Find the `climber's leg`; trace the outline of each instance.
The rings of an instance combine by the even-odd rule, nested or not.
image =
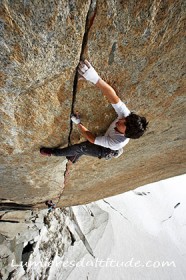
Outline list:
[[[83,155],[91,156],[96,157],[100,157],[101,159],[101,147],[90,143],[89,141],[87,141],[77,144],[61,149],[54,149],[52,152],[53,155],[58,156],[65,156],[70,160],[73,162],[75,162]]]
[[[56,148],[41,148],[40,151],[41,154],[51,156],[51,155],[60,156],[64,156],[66,157],[73,162],[75,162],[83,155],[91,156],[101,158],[103,157],[103,149],[105,150],[106,148],[93,144],[88,141],[87,141],[77,144],[64,148],[60,149]],[[109,150],[111,149],[106,149]]]

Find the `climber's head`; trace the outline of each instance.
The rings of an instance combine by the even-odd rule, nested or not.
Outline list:
[[[125,124],[126,126],[125,133],[124,133],[127,138],[136,139],[140,138],[143,135],[147,128],[148,124],[148,123],[145,117],[142,117],[132,112],[131,111],[130,115],[125,118]]]

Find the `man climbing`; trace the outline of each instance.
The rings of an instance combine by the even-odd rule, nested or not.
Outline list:
[[[82,155],[86,155],[101,158],[105,158],[107,159],[120,156],[123,151],[123,147],[128,143],[130,139],[137,139],[143,135],[147,127],[148,123],[145,117],[142,117],[136,114],[132,113],[120,99],[117,95],[113,88],[104,81],[98,74],[89,62],[86,60],[80,62],[78,67],[78,71],[81,77],[88,81],[92,82],[95,86],[101,90],[113,107],[118,116],[116,120],[111,123],[104,136],[99,136],[97,137],[90,132],[81,122],[80,118],[76,115],[72,115],[71,118],[72,122],[77,125],[83,135],[87,140],[87,141],[64,148],[60,149],[56,148],[41,148],[39,152],[43,155],[50,156],[52,155],[57,156],[64,156],[74,164]]]

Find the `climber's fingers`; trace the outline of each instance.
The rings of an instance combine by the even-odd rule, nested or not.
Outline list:
[[[78,80],[85,80],[85,78],[80,75],[78,75]]]
[[[79,68],[78,67],[78,72],[82,77],[84,74],[84,72]]]
[[[94,68],[92,66],[87,60],[83,61],[80,61],[78,67],[78,73],[85,78],[85,80],[92,82],[94,84],[98,83],[97,82],[100,78],[98,74]]]
[[[84,66],[84,62],[82,61],[80,61],[78,66],[82,68]]]
[[[80,61],[78,68],[83,74],[89,69],[87,65],[85,63],[81,62]]]
[[[84,62],[89,69],[91,66],[91,65],[88,60],[84,60]]]

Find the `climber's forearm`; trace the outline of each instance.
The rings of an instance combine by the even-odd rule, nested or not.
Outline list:
[[[89,142],[94,143],[96,137],[84,126],[80,123],[79,122],[78,127],[83,135]]]
[[[115,104],[117,104],[119,101],[120,100],[113,88],[103,80],[100,78],[96,84],[97,87],[102,91],[103,95],[105,95],[110,103]]]
[[[101,78],[96,71],[92,65],[86,60],[84,61],[80,61],[78,68],[78,72],[82,78],[83,77],[86,80],[91,82],[97,86],[107,98],[109,102],[113,104],[117,104],[120,100],[113,88],[103,80]]]

